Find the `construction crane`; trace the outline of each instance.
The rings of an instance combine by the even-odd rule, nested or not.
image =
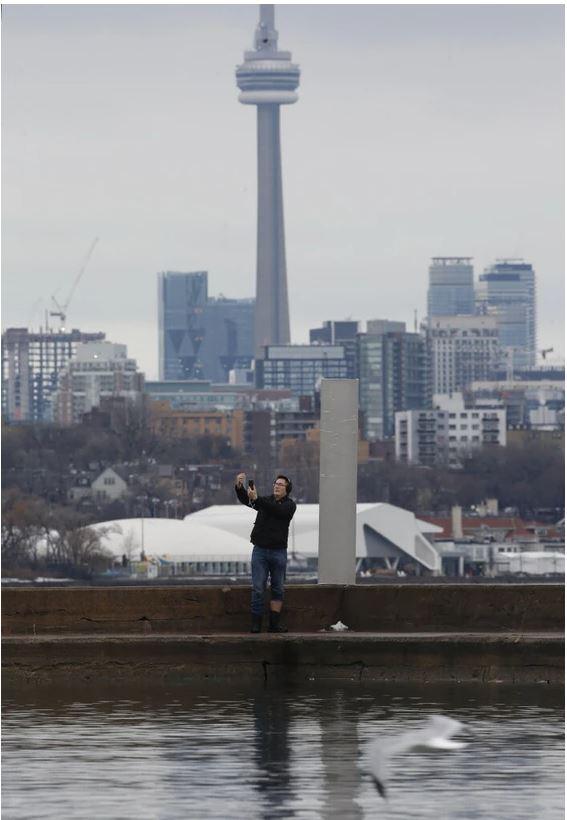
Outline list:
[[[93,252],[95,247],[99,240],[96,236],[91,244],[81,267],[72,285],[65,301],[61,305],[56,299],[54,294],[50,297],[57,310],[50,311],[50,316],[55,316],[60,318],[60,329],[64,331],[68,307],[71,301],[77,286],[85,271],[87,265]]]
[[[543,360],[545,361],[547,353],[550,353],[554,351],[554,348],[552,347],[546,349],[542,349],[539,351],[541,355]]]

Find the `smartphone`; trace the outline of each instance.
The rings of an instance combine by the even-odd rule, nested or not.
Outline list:
[[[249,481],[248,479],[248,485],[250,489],[254,489],[255,485],[254,484],[254,480],[250,479]]]

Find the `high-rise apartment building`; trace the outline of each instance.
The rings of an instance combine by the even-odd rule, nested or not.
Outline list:
[[[75,354],[60,375],[58,387],[53,396],[53,414],[55,422],[62,425],[80,424],[84,414],[100,406],[102,398],[120,398],[141,403],[144,390],[144,375],[138,371],[136,361],[128,357],[126,345],[102,341],[79,344]]]
[[[489,316],[448,316],[430,319],[426,331],[429,349],[432,383],[432,392],[436,394],[448,394],[464,390],[474,381],[489,379],[497,366],[500,356],[499,333],[496,318]]]
[[[290,342],[290,335],[284,228],[280,137],[280,106],[296,102],[300,74],[299,67],[291,62],[291,53],[278,50],[278,33],[275,28],[274,5],[262,4],[260,8],[260,19],[255,34],[253,50],[245,52],[243,62],[236,70],[237,84],[240,90],[239,102],[257,107],[258,206],[257,211],[257,254],[255,340],[255,357],[263,358],[263,346]]]
[[[457,394],[449,401],[441,404],[432,409],[403,411],[395,414],[395,437],[396,459],[404,462],[431,466],[442,463],[452,467],[459,467],[464,456],[483,446],[506,446],[506,411],[500,408],[466,408],[461,394]]]
[[[227,382],[230,369],[250,369],[253,355],[254,299],[208,298],[208,274],[204,271],[183,273],[169,271],[158,274],[159,379],[167,381],[205,379],[215,382]]]
[[[473,315],[475,311],[474,274],[472,262],[472,257],[432,257],[429,269],[429,286],[427,298],[428,304],[427,314],[429,319],[440,316]]]
[[[393,438],[395,433],[395,415],[397,411],[429,408],[431,404],[432,386],[426,337],[420,333],[400,332],[390,332],[383,336],[383,359],[384,375],[383,382],[384,414],[384,438]]]
[[[8,423],[23,422],[49,422],[53,421],[52,410],[52,396],[57,387],[59,376],[76,352],[78,345],[87,342],[99,342],[105,339],[105,333],[84,333],[77,329],[66,331],[41,331],[36,333],[24,328],[8,328],[2,335],[2,416]]]
[[[536,298],[535,275],[532,265],[520,259],[503,259],[488,268],[480,275],[476,293],[478,313],[496,316],[500,337],[500,342],[504,359],[502,365],[513,371],[521,368],[535,366],[536,362]]]
[[[431,398],[431,384],[429,372],[429,362],[425,337],[419,334],[406,332],[405,323],[386,320],[372,320],[367,323],[367,332],[357,336],[358,350],[359,404],[363,420],[363,437],[370,442],[394,436],[395,414],[398,410],[429,407]]]
[[[359,326],[359,322],[351,320],[333,321],[324,321],[321,328],[315,328],[310,330],[310,344],[327,344],[334,345],[339,344],[343,346],[345,350],[345,357],[347,364],[347,378],[353,379],[358,378],[357,359],[357,337]]]

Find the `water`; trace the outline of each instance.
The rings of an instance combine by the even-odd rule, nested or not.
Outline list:
[[[513,820],[561,820],[564,816],[563,761],[563,691],[555,687],[350,685],[313,684],[312,688],[237,688],[229,683],[194,690],[185,687],[45,690],[39,689],[5,696],[3,728],[3,820],[80,820],[141,820],[271,818],[405,818]],[[457,738],[469,743],[463,750],[412,752],[393,760],[387,803],[380,797],[363,769],[366,744],[380,733],[392,733],[418,727],[429,713],[443,713],[461,720],[468,729]]]

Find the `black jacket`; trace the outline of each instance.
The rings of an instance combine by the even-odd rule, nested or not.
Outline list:
[[[247,506],[251,506],[258,512],[250,537],[251,542],[256,546],[267,548],[287,548],[289,525],[296,510],[296,504],[290,497],[286,496],[280,501],[276,501],[275,496],[259,496],[255,502],[250,503],[246,489],[242,487],[235,486],[235,491],[240,502]]]

